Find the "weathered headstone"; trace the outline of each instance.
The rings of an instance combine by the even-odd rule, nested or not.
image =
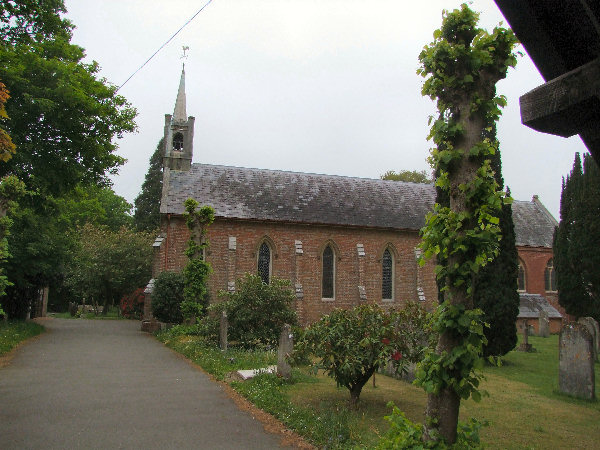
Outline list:
[[[563,326],[560,333],[559,344],[559,390],[564,393],[574,396],[586,399],[595,399],[595,391],[594,354],[592,336],[584,325],[577,323],[570,323]]]
[[[592,336],[593,340],[595,356],[595,361],[598,361],[600,356],[600,328],[597,321],[591,317],[582,317],[577,321],[586,327]]]
[[[538,326],[538,335],[539,337],[548,338],[550,334],[549,329],[549,316],[547,311],[543,310],[542,309],[539,313]]]
[[[518,349],[518,351],[530,352],[532,349],[532,345],[528,343],[528,337],[529,333],[527,321],[525,320],[521,320],[519,324],[519,326],[522,332],[522,341]]]
[[[277,374],[282,377],[286,379],[290,379],[292,369],[290,365],[287,360],[287,356],[291,354],[293,350],[293,335],[291,331],[291,327],[289,324],[285,324],[280,335],[278,353]]]
[[[227,313],[223,310],[220,320],[220,340],[219,338],[220,349],[223,351],[227,351],[228,345],[228,324]]]

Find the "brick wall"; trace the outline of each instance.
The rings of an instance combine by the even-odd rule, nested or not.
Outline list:
[[[407,300],[418,301],[431,311],[437,303],[437,293],[432,260],[421,268],[417,262],[415,248],[420,241],[417,231],[392,231],[358,228],[237,221],[217,219],[208,229],[209,248],[207,252],[207,260],[212,265],[213,271],[209,281],[211,302],[219,301],[218,291],[225,291],[246,272],[257,273],[257,255],[260,244],[266,240],[272,251],[272,276],[290,280],[301,297],[295,302],[301,324],[310,323],[337,307],[349,308],[364,302],[377,303],[385,307],[402,306]],[[187,257],[183,253],[190,235],[181,216],[162,216],[162,231],[165,238],[155,253],[154,274],[164,270],[179,271],[187,262]],[[321,298],[321,280],[322,274],[321,255],[326,244],[331,244],[335,252],[335,300],[325,300]],[[393,271],[393,300],[382,300],[382,256],[385,248],[390,248],[394,258]],[[363,253],[356,245],[362,244]]]
[[[553,252],[551,248],[535,247],[518,247],[518,254],[524,266],[525,272],[525,289],[527,293],[538,294],[546,298],[550,304],[560,312],[565,319],[570,319],[558,302],[558,292],[546,291],[545,286],[545,270],[548,262],[553,256]]]

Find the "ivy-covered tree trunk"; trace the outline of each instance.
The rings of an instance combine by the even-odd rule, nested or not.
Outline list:
[[[481,398],[478,388],[481,375],[475,371],[481,366],[481,351],[486,342],[480,311],[473,309],[473,284],[479,270],[497,255],[500,233],[499,216],[503,203],[503,195],[495,179],[490,160],[499,147],[497,141],[489,135],[505,101],[496,96],[495,83],[505,77],[508,67],[517,63],[512,51],[517,39],[511,31],[497,28],[490,34],[476,27],[478,15],[463,4],[460,10],[445,12],[442,27],[434,33],[435,40],[419,54],[422,67],[418,72],[427,78],[422,93],[437,101],[439,115],[432,125],[429,137],[435,144],[430,159],[437,178],[436,185],[448,199],[448,206],[436,204],[433,214],[428,215],[426,226],[423,230],[423,248],[425,257],[437,256],[444,264],[437,267],[437,276],[443,285],[445,300],[438,309],[435,328],[440,333],[436,350],[426,356],[417,374],[418,382],[428,391],[427,418],[425,438],[431,440],[441,439],[450,445],[456,442],[460,398]]]

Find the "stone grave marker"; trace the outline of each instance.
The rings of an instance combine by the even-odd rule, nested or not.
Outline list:
[[[532,345],[528,343],[529,328],[526,320],[521,320],[519,324],[519,326],[522,332],[522,342],[519,347],[518,351],[530,352],[532,349]]]
[[[560,333],[559,342],[559,390],[564,393],[584,399],[595,399],[595,392],[594,352],[593,347],[592,336],[584,325],[577,323],[570,323],[563,326]]]
[[[595,355],[595,361],[598,361],[600,357],[599,352],[600,354],[600,328],[598,324],[594,318],[590,317],[580,317],[578,322],[585,326],[592,336]]]
[[[221,351],[227,351],[228,345],[228,321],[226,312],[222,310],[222,314],[220,320],[220,336],[219,343]]]
[[[286,357],[292,353],[293,349],[293,335],[291,331],[291,327],[289,324],[285,324],[280,335],[278,353],[277,374],[282,377],[286,379],[290,379],[292,369],[286,358]]]
[[[542,309],[539,313],[538,334],[539,338],[540,337],[548,338],[550,334],[549,329],[549,316],[547,311],[543,310]]]

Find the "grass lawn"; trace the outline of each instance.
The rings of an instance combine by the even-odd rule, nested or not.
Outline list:
[[[87,319],[95,319],[99,320],[106,319],[126,319],[121,315],[118,307],[110,307],[105,316],[101,312],[97,315],[92,311],[85,313],[82,318]],[[57,318],[68,319],[78,319],[82,317],[71,316],[70,312],[64,312],[62,313],[49,313],[48,316]]]
[[[470,417],[489,421],[491,425],[481,430],[482,442],[491,449],[597,448],[600,441],[600,402],[578,400],[557,393],[558,378],[558,336],[552,336],[548,339],[529,337],[537,353],[512,352],[505,356],[503,367],[489,367],[485,369],[486,379],[481,386],[491,394],[478,403],[469,400],[461,404],[461,420],[465,421]],[[323,375],[313,376],[296,369],[292,383],[282,381],[273,376],[261,376],[246,382],[230,381],[235,388],[259,407],[269,412],[320,447],[336,448],[373,447],[388,427],[383,417],[391,413],[388,402],[392,401],[413,421],[423,422],[426,396],[423,390],[408,383],[380,375],[376,375],[376,388],[370,380],[362,391],[358,410],[348,411],[349,392],[345,389],[337,388],[333,380]],[[189,357],[220,379],[226,379],[226,372],[241,368],[258,368],[261,362],[272,363],[272,354],[263,359],[255,353],[246,357],[243,352],[222,354],[204,347],[193,337],[163,338],[167,344]],[[600,364],[596,364],[596,393],[600,395]]]
[[[11,321],[7,322],[0,321],[0,356],[7,354],[21,342],[40,334],[44,331],[44,327],[34,322],[26,322],[22,321],[14,322]]]

